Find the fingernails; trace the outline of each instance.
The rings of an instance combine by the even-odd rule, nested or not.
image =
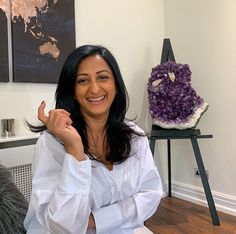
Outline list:
[[[41,105],[44,104],[45,101],[43,101],[42,100]]]

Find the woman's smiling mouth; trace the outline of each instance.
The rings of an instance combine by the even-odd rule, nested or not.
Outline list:
[[[95,98],[88,98],[87,100],[91,103],[97,104],[103,101],[105,97],[105,95],[103,95],[103,96]]]

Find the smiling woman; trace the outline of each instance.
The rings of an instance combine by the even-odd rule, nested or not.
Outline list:
[[[116,89],[115,80],[112,72],[110,68],[104,59],[99,55],[93,55],[95,56],[90,56],[86,58],[79,64],[76,83],[75,90],[75,97],[81,107],[81,111],[83,115],[86,119],[93,118],[103,118],[107,119],[109,114],[109,110],[112,103],[115,97],[116,93]]]
[[[56,92],[56,109],[51,110],[47,116],[44,111],[46,103],[42,102],[38,110],[38,116],[44,125],[40,127],[29,125],[32,131],[43,131],[36,145],[33,180],[33,187],[29,209],[25,221],[25,227],[28,233],[89,233],[93,232],[115,234],[150,233],[148,229],[143,226],[145,220],[149,218],[156,210],[162,195],[162,188],[161,181],[150,150],[148,140],[142,129],[132,122],[125,118],[128,104],[128,95],[117,63],[110,51],[101,46],[87,45],[78,48],[69,55],[62,69]]]

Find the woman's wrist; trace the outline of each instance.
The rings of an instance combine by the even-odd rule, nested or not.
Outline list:
[[[86,155],[84,153],[83,147],[81,148],[70,146],[65,145],[65,151],[69,154],[76,158],[77,160],[82,161],[87,159]]]

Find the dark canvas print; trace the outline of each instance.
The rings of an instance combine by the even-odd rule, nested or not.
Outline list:
[[[6,5],[6,1],[0,1],[0,31],[1,29],[0,38],[0,82],[8,82],[9,80],[9,72],[8,53],[8,43],[7,28],[7,24],[6,9],[7,9]]]
[[[12,3],[12,35],[13,57],[13,81],[16,82],[51,83],[56,83],[60,74],[60,71],[66,58],[75,47],[75,25],[74,2],[73,0],[14,0]]]

